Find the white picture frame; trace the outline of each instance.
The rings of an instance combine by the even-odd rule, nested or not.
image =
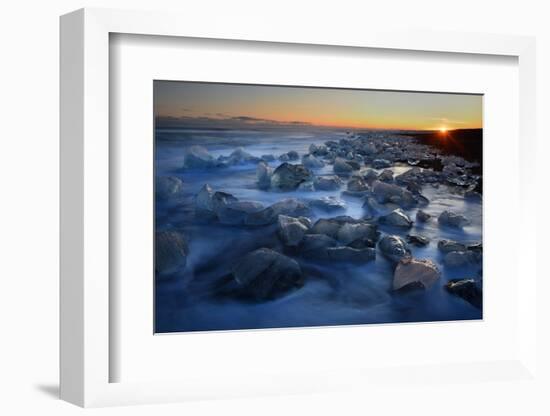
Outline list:
[[[527,211],[534,203],[533,184],[530,180],[535,149],[535,40],[529,37],[479,34],[382,31],[360,28],[328,33],[321,28],[304,31],[296,27],[285,27],[284,32],[276,25],[240,25],[237,29],[229,23],[211,27],[183,16],[173,14],[95,9],[83,9],[61,17],[61,319],[61,398],[84,407],[191,400],[198,398],[238,397],[255,395],[331,391],[342,387],[339,380],[351,377],[360,386],[388,383],[396,369],[371,369],[366,373],[347,369],[335,370],[330,378],[321,381],[313,375],[299,376],[283,372],[270,380],[237,382],[222,374],[217,382],[197,379],[140,383],[111,382],[109,367],[116,358],[109,347],[111,297],[109,276],[112,265],[109,253],[110,223],[110,188],[109,117],[109,36],[114,33],[156,36],[276,42],[283,44],[329,45],[338,47],[375,48],[461,54],[503,55],[517,58],[519,67],[519,202],[521,215],[519,237],[522,241],[535,241],[536,218]],[[438,366],[417,366],[414,378],[433,381],[441,371],[466,382],[474,371],[505,375],[508,380],[536,379],[537,370],[536,353],[536,286],[535,251],[520,249],[518,266],[524,274],[517,296],[518,318],[520,322],[518,355],[505,361],[464,364],[442,363]]]

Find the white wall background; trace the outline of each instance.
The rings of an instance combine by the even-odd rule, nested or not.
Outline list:
[[[539,175],[540,192],[539,207],[532,207],[542,216],[548,204],[547,155],[549,150],[546,120],[550,112],[550,15],[545,1],[525,0],[511,2],[470,0],[450,1],[435,0],[349,1],[318,1],[279,0],[270,2],[237,0],[228,1],[112,0],[65,1],[14,0],[3,2],[0,12],[0,48],[3,58],[0,63],[0,175],[2,198],[0,205],[0,339],[0,413],[7,415],[30,414],[76,414],[82,410],[56,399],[58,378],[58,182],[58,16],[83,6],[183,11],[208,25],[213,15],[234,20],[238,26],[239,19],[266,19],[280,21],[282,31],[286,24],[303,24],[305,31],[312,20],[326,25],[328,31],[337,30],[338,25],[368,26],[375,23],[444,30],[536,35],[538,44],[538,87]],[[389,388],[386,395],[359,397],[344,393],[319,396],[270,398],[93,410],[100,415],[151,414],[205,415],[358,414],[377,415],[407,413],[456,415],[473,414],[548,414],[549,406],[542,390],[532,389],[529,384],[520,387],[501,384],[480,386],[457,385],[453,394],[439,386],[395,392]],[[545,325],[539,336],[544,340],[541,362],[547,367],[549,346],[548,323],[549,309],[546,302],[539,302]],[[539,250],[543,247],[542,235],[548,234],[548,222],[540,221]],[[542,301],[548,296],[550,284],[543,282],[539,289]],[[543,267],[544,258],[541,251],[539,267]],[[532,242],[511,242],[511,244],[532,244]]]

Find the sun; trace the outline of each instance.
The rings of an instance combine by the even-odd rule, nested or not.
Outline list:
[[[440,127],[439,130],[440,133],[443,134],[447,133],[448,129],[445,127]]]

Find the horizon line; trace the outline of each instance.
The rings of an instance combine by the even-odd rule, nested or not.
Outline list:
[[[454,128],[443,126],[436,126],[428,128],[402,127],[378,126],[337,125],[329,124],[315,124],[310,122],[298,121],[286,121],[270,120],[270,122],[265,121],[243,122],[239,125],[229,126],[217,125],[219,126],[207,126],[210,120],[214,124],[235,121],[239,118],[231,118],[225,119],[221,118],[191,117],[182,116],[178,117],[167,115],[155,115],[154,120],[155,128],[174,128],[219,129],[223,129],[227,130],[234,129],[252,129],[269,128],[273,129],[310,128],[342,129],[349,130],[370,130],[393,131],[439,131],[443,129],[446,131],[469,130],[482,130],[484,126],[474,126]],[[203,120],[200,126],[197,122],[194,126],[193,121],[198,122],[196,121]],[[173,120],[174,124],[170,125],[165,121]],[[191,121],[190,123],[184,123],[185,119]],[[158,119],[165,119],[159,123]]]

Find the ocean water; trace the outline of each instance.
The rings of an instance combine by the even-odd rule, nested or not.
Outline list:
[[[183,180],[183,193],[168,201],[156,201],[156,230],[171,229],[182,231],[190,244],[186,270],[169,281],[157,281],[155,285],[155,314],[156,332],[172,332],[363,324],[481,319],[481,311],[460,298],[449,294],[443,285],[452,278],[481,278],[481,265],[474,265],[451,270],[444,266],[436,244],[439,239],[480,242],[482,235],[482,202],[466,200],[451,187],[425,185],[422,193],[431,201],[423,210],[435,216],[447,208],[469,217],[472,223],[461,230],[439,227],[436,220],[425,224],[415,223],[413,228],[406,231],[380,226],[381,233],[401,234],[420,234],[431,239],[427,247],[410,246],[414,258],[434,260],[442,272],[442,278],[432,287],[424,291],[403,295],[391,294],[393,267],[379,252],[375,261],[362,265],[339,263],[328,264],[296,258],[306,277],[304,286],[273,300],[261,302],[244,301],[217,295],[216,287],[226,279],[235,263],[247,253],[261,247],[279,248],[275,234],[276,226],[258,227],[229,226],[212,223],[197,223],[193,217],[193,197],[207,183],[216,191],[228,192],[240,199],[258,201],[266,206],[288,197],[310,200],[325,196],[341,197],[346,203],[346,210],[333,213],[315,211],[313,219],[343,215],[361,219],[366,214],[360,199],[342,197],[340,191],[314,191],[273,192],[258,189],[256,185],[256,165],[252,164],[196,171],[182,169],[186,147],[198,144],[206,148],[213,156],[228,155],[239,146],[254,156],[272,154],[276,157],[291,150],[297,151],[301,155],[306,154],[311,143],[320,144],[345,137],[345,132],[324,130],[279,131],[262,131],[159,129],[156,133],[155,158],[157,176],[171,175]],[[332,164],[313,171],[317,175],[332,175]],[[392,168],[397,175],[411,168],[407,166],[396,166]],[[414,219],[417,208],[405,211]],[[276,160],[268,164],[275,167],[282,163]]]

